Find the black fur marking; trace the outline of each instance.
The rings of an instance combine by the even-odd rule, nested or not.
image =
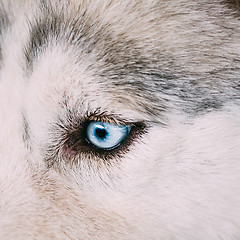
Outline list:
[[[230,8],[238,11],[239,14],[240,12],[240,0],[226,0],[226,4],[229,5]]]

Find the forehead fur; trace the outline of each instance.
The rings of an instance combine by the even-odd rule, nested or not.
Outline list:
[[[99,1],[59,1],[57,5],[52,1],[40,1],[39,6],[40,10],[31,26],[29,42],[25,45],[25,55],[28,71],[32,73],[34,64],[42,53],[56,45],[63,43],[66,51],[73,51],[79,62],[88,59],[91,63],[88,67],[106,91],[113,92],[117,100],[128,103],[134,98],[133,105],[149,115],[160,115],[167,109],[174,107],[192,114],[220,108],[227,101],[231,101],[236,93],[237,80],[232,78],[234,72],[239,71],[238,64],[240,60],[238,56],[231,54],[234,50],[234,43],[228,39],[231,34],[240,34],[232,20],[230,26],[225,24],[231,16],[230,9],[217,1],[195,1],[191,3],[183,0],[175,1],[154,1],[134,2],[128,1],[120,2],[108,0],[103,2]],[[209,87],[213,81],[220,82],[215,89]],[[214,8],[217,13],[210,12],[209,8]],[[209,34],[209,29],[214,29],[213,34]],[[221,25],[226,25],[223,32]],[[222,49],[228,48],[227,52]],[[221,12],[221,16],[217,15]]]

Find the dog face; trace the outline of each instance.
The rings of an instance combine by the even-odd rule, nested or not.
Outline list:
[[[0,5],[0,101],[1,106],[0,125],[0,235],[1,239],[197,239],[239,239],[240,200],[239,153],[240,140],[239,95],[240,30],[237,10],[233,3],[221,1],[190,1],[186,0],[160,1],[23,1],[16,2],[4,0]]]

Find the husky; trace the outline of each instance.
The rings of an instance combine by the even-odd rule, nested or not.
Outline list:
[[[44,240],[49,239],[94,240],[240,240],[240,36],[239,1],[221,0],[120,0],[1,0],[0,5],[0,240]]]

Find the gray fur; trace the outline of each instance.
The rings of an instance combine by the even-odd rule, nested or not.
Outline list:
[[[233,11],[222,3],[218,5],[218,1],[207,1],[185,5],[180,12],[177,6],[167,18],[171,19],[173,15],[188,20],[177,22],[181,37],[181,30],[191,29],[189,33],[189,37],[184,44],[184,48],[179,44],[180,53],[172,46],[174,50],[161,47],[161,40],[153,42],[146,35],[146,39],[136,39],[124,31],[116,34],[111,31],[111,25],[101,24],[100,19],[92,19],[87,9],[80,9],[77,16],[71,16],[63,9],[57,9],[46,3],[41,6],[42,16],[35,23],[31,23],[31,33],[29,42],[24,48],[27,67],[32,72],[33,63],[47,47],[51,48],[51,44],[64,43],[73,45],[80,58],[93,56],[94,60],[89,67],[96,71],[96,75],[103,81],[116,87],[108,89],[118,89],[120,99],[124,94],[128,98],[123,101],[129,101],[128,94],[138,100],[148,114],[158,115],[163,111],[173,105],[189,114],[197,115],[212,110],[221,108],[226,102],[239,100],[239,90],[240,58],[229,50],[225,51],[231,42],[231,38],[237,38],[240,33]],[[205,12],[205,20],[197,20],[191,12],[200,10]],[[200,74],[194,69],[201,67],[202,61],[207,63]],[[156,5],[154,10],[156,15],[161,15],[161,9]],[[164,26],[160,20],[158,26],[160,32]],[[168,106],[165,99],[170,97],[173,99]],[[143,52],[144,47],[150,50],[147,54]],[[212,32],[208,31],[209,25],[213,28]]]
[[[7,28],[10,24],[10,20],[8,15],[6,11],[3,7],[1,3],[0,4],[0,66],[1,68],[2,56],[2,47],[1,45],[3,36],[2,36]]]

